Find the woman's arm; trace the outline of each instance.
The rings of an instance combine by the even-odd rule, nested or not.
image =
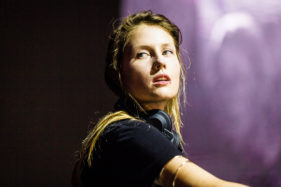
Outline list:
[[[162,170],[160,174],[160,181],[164,187],[185,187],[189,186],[196,187],[245,187],[247,186],[241,184],[230,182],[225,181],[216,177],[205,170],[201,168],[184,157],[182,156],[176,156],[167,163]]]

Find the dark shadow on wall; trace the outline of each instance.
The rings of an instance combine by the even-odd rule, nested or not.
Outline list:
[[[1,2],[1,46],[3,54],[1,58],[1,80],[5,80],[1,85],[1,104],[3,108],[1,115],[0,147],[1,173],[1,179],[0,186],[70,186],[70,178],[72,170],[75,151],[78,149],[89,128],[89,120],[96,121],[111,108],[116,98],[106,86],[103,78],[104,62],[108,39],[113,19],[119,17],[119,1],[89,1],[81,3],[77,1],[7,1]]]

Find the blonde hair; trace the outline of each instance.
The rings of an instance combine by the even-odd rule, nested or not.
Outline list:
[[[179,45],[181,44],[181,33],[178,27],[167,19],[164,15],[154,14],[150,11],[145,11],[135,14],[131,15],[123,19],[122,23],[113,32],[109,45],[106,62],[105,78],[106,82],[113,92],[120,97],[130,97],[140,109],[142,108],[138,101],[131,96],[130,95],[123,86],[122,81],[122,77],[120,69],[120,66],[125,48],[129,40],[130,34],[138,25],[142,24],[157,25],[163,28],[171,35],[174,40],[174,42],[181,68],[180,78],[180,88],[177,95],[173,98],[169,100],[164,110],[167,114],[171,116],[176,131],[180,136],[182,142],[182,137],[180,132],[180,128],[182,124],[180,116],[180,100],[183,96],[185,104],[185,74],[183,65],[181,61],[179,49]],[[87,162],[90,167],[92,163],[92,153],[98,140],[98,139],[106,127],[114,122],[125,119],[140,120],[130,115],[125,111],[117,111],[112,113],[109,113],[100,120],[97,124],[90,132],[83,142],[82,156],[82,160],[87,153]]]

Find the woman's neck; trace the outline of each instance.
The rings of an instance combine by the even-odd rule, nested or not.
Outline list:
[[[150,103],[142,102],[141,104],[146,111],[152,110],[155,109],[163,110],[163,112],[167,103],[167,101],[161,101],[159,102],[148,102]]]

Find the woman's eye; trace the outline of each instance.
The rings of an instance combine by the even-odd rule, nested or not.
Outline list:
[[[139,52],[141,53],[137,53],[136,58],[143,58],[148,56],[149,54],[145,52]]]
[[[164,50],[163,53],[163,55],[168,55],[173,54],[173,51],[171,50]]]

